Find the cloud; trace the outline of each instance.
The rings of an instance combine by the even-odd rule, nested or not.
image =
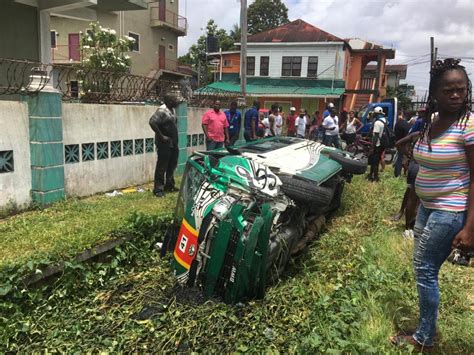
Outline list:
[[[419,94],[423,95],[428,85],[429,63],[422,63],[429,58],[430,48],[430,36],[434,37],[438,52],[442,57],[451,56],[462,58],[472,81],[474,73],[474,1],[470,0],[356,0],[283,0],[289,10],[289,20],[302,19],[309,23],[341,38],[351,38],[356,37],[396,49],[396,59],[390,63],[408,63],[407,82],[415,85]],[[180,0],[181,9],[187,1],[187,14],[189,25],[188,36],[180,39],[179,46],[179,54],[184,54],[203,32],[199,29],[204,27],[209,19],[214,19],[218,26],[227,30],[240,21],[240,0]]]

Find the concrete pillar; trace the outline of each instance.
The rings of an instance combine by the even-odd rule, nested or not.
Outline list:
[[[65,198],[64,183],[64,167],[62,117],[61,98],[60,94],[52,90],[46,90],[27,98],[29,114],[29,129],[32,183],[32,200],[42,206],[52,203]]]
[[[184,168],[188,157],[187,154],[187,136],[188,126],[187,103],[183,102],[184,103],[180,103],[176,109],[177,123],[179,143],[179,156],[177,170],[176,169],[177,174],[181,174],[184,172]]]

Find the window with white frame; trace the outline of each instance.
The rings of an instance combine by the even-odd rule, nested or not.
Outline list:
[[[317,77],[318,61],[318,57],[316,56],[309,56],[308,58],[308,62],[307,77],[311,77],[315,78]]]
[[[50,31],[51,39],[51,48],[57,48],[57,34],[56,30],[52,30]]]
[[[134,39],[134,41],[132,45],[131,50],[134,52],[140,52],[140,35],[136,33],[130,32],[129,30],[128,35],[128,36]]]
[[[260,76],[269,76],[269,56],[261,56],[260,59]]]
[[[297,76],[297,77],[301,76],[301,69],[302,57],[300,56],[283,56],[282,59],[282,75],[283,77],[288,76]]]
[[[251,56],[247,57],[247,75],[254,76],[255,74],[255,56]]]

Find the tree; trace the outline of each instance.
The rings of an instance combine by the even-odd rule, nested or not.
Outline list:
[[[86,33],[81,39],[81,65],[86,68],[101,70],[105,71],[124,72],[129,71],[131,64],[130,56],[126,53],[131,50],[135,39],[130,37],[118,38],[115,30],[102,27],[99,23],[91,23],[89,28]]]
[[[212,81],[212,74],[207,62],[207,51],[206,40],[207,36],[214,36],[218,38],[219,47],[224,51],[235,49],[234,40],[224,29],[219,28],[213,19],[210,19],[207,24],[206,29],[206,33],[202,35],[198,38],[197,43],[192,45],[186,55],[180,57],[178,61],[183,64],[191,64],[198,73],[200,85],[204,85]]]
[[[91,23],[84,36],[82,36],[80,46],[82,55],[81,58],[81,64],[77,72],[80,87],[79,96],[83,102],[96,102],[100,101],[103,95],[106,95],[113,91],[113,82],[124,73],[129,72],[131,64],[131,57],[127,54],[132,48],[135,39],[130,37],[118,38],[115,30],[101,27],[99,23]],[[100,73],[97,71],[110,72],[112,73]]]
[[[403,111],[405,112],[411,110],[412,106],[412,100],[406,95],[407,91],[407,87],[406,84],[402,84],[396,88],[394,88],[390,86],[387,87],[386,96],[388,98],[397,98],[398,107],[398,111]]]
[[[280,0],[257,0],[249,6],[247,15],[248,19],[248,31],[250,34],[254,34],[278,27],[289,22],[288,15],[288,9],[284,3]]]

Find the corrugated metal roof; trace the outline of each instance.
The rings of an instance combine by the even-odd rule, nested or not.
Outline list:
[[[344,42],[344,40],[318,28],[300,19],[294,21],[276,28],[253,35],[248,37],[247,41],[248,43],[279,42]]]

